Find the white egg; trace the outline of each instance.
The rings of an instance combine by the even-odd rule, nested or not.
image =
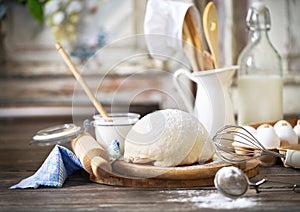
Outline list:
[[[287,126],[285,125],[292,127],[290,123],[288,121],[284,120],[279,120],[281,121],[276,122],[274,126],[275,131],[281,127],[282,126]]]
[[[244,134],[246,132],[242,129],[238,129],[237,134],[236,136],[235,134],[234,141],[233,145],[237,146],[252,147],[253,147],[253,144],[252,144],[246,139],[241,136],[240,135],[240,134]],[[255,137],[257,133],[255,128],[251,126],[241,126]]]
[[[284,120],[280,120],[282,121],[278,121],[274,126],[274,130],[275,128],[276,133],[281,141],[286,141],[291,145],[299,144],[298,143],[298,137],[294,130],[293,129],[290,123]]]
[[[260,125],[257,129],[257,138],[261,144],[265,147],[269,149],[275,148],[279,146],[280,146],[280,140],[274,129],[271,125],[267,124],[262,124],[264,125]]]
[[[297,123],[294,127],[294,131],[298,137],[298,140],[300,140],[300,118],[297,122]]]
[[[250,132],[252,135],[256,136],[257,132],[255,128],[251,126],[243,126],[243,128]]]

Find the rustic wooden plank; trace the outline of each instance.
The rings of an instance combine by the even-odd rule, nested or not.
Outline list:
[[[144,204],[146,203],[136,205],[124,204],[115,204],[113,205],[104,203],[102,204],[96,205],[76,204],[71,205],[47,205],[29,206],[25,205],[21,207],[12,205],[13,206],[3,206],[0,208],[4,211],[28,211],[32,212],[37,211],[37,212],[44,211],[96,211],[129,211],[136,212],[145,211],[145,212],[149,211],[153,212],[154,211],[162,211],[169,212],[167,211],[178,212],[191,211],[191,204],[174,203],[164,204],[152,204],[154,203]],[[196,211],[198,208],[193,209]]]
[[[36,130],[40,129],[54,125],[72,122],[72,118],[71,116],[67,117],[61,116],[63,117],[47,117],[37,118],[39,117],[34,118],[34,119],[30,117],[28,118],[6,118],[0,119],[0,129],[1,137],[6,135],[13,138],[16,136],[21,136],[25,135],[26,136],[34,134]]]
[[[73,98],[80,103],[87,105],[90,102],[86,95],[72,75],[68,74],[69,75],[54,75],[26,76],[24,77],[20,76],[0,77],[0,90],[7,91],[0,94],[0,102],[2,106],[21,105],[32,105],[36,104],[47,105],[59,105],[68,106],[72,104]],[[145,73],[145,74],[134,73],[130,76],[126,75],[102,74],[87,74],[83,76],[90,88],[92,92],[96,94],[103,104],[108,104],[112,102],[116,103],[125,103],[130,104],[133,97],[136,104],[137,103],[149,102],[154,103],[161,102],[162,98],[162,94],[154,91],[153,89],[156,89],[171,92],[175,96],[177,95],[176,91],[166,88],[163,82],[172,80],[172,73],[162,72],[153,74],[149,74]],[[139,96],[133,95],[133,93],[138,95]]]
[[[46,189],[52,192],[46,192],[45,189],[30,191],[26,190],[22,190],[5,195],[1,195],[0,205],[13,198],[17,198],[17,200],[9,204],[16,207],[38,208],[42,206],[51,207],[60,205],[60,207],[80,206],[93,207],[97,206],[101,208],[106,207],[117,210],[121,206],[129,210],[134,207],[140,209],[145,207],[146,211],[151,209],[160,208],[164,211],[168,208],[170,209],[195,210],[200,208],[221,209],[234,209],[239,208],[248,211],[256,211],[264,209],[267,210],[273,210],[279,207],[287,207],[293,209],[299,207],[297,196],[290,198],[288,197],[291,192],[282,192],[274,198],[274,193],[268,192],[257,194],[256,193],[247,195],[243,198],[238,200],[232,200],[224,197],[217,193],[217,191],[201,190],[142,190],[138,191],[134,190],[130,191],[112,191],[106,192],[102,191],[90,191],[82,193],[76,192],[66,192],[62,189]],[[180,204],[185,207],[177,207]],[[243,203],[246,205],[236,205]]]
[[[19,205],[19,206],[32,204],[33,205],[41,205],[43,204],[48,205],[55,204],[66,205],[75,203],[89,205],[106,203],[107,204],[141,204],[154,203],[159,204],[175,202],[200,202],[204,200],[198,197],[207,197],[208,199],[215,196],[216,200],[227,200],[226,198],[218,194],[216,190],[200,190],[202,189],[194,190],[149,190],[112,190],[108,191],[91,190],[83,193],[66,191],[63,189],[48,189],[30,190],[19,190],[15,191],[11,190],[5,194],[1,195],[0,205],[13,199],[15,199],[14,205]],[[299,200],[296,195],[290,196],[288,191],[284,191],[274,197],[274,193],[270,192],[265,192],[263,193],[246,195],[245,197],[256,199],[256,201],[267,201],[278,202],[275,204],[287,204],[290,202],[295,202]],[[31,199],[31,203],[27,202]]]

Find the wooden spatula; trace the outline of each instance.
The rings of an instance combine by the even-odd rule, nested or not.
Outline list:
[[[192,68],[194,71],[198,71],[203,70],[203,61],[201,56],[202,50],[199,33],[196,26],[195,22],[191,14],[190,10],[188,10],[185,16],[183,24],[182,32],[183,48],[184,52],[191,64]]]
[[[203,49],[202,44],[201,33],[200,33],[193,15],[192,16],[192,11],[189,9],[186,14],[184,20],[182,32],[183,48],[186,55],[191,64],[193,71],[209,70],[213,69],[213,61],[211,56],[208,52]]]
[[[183,41],[184,41],[183,46],[184,51],[190,62],[194,71],[204,70],[203,69],[203,59],[201,53],[202,55],[202,48],[200,34],[197,29],[197,27],[194,19],[190,10],[189,8],[186,14],[183,25],[182,33],[182,37]]]
[[[218,20],[217,11],[214,3],[213,2],[209,2],[206,6],[203,13],[203,25],[204,31],[208,45],[210,49],[213,59],[215,68],[217,68],[219,67],[218,60]]]

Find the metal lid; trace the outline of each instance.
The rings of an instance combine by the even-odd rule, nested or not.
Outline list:
[[[80,134],[82,133],[81,127],[77,126],[74,124],[62,124],[64,125],[59,125],[43,129],[37,132],[36,134],[30,142],[30,144],[35,144],[44,146],[58,144],[67,142],[75,138]]]

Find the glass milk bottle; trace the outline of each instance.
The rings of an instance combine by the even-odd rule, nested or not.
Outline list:
[[[268,32],[271,27],[270,14],[268,9],[264,3],[259,1],[253,3],[248,11],[246,22],[249,30],[249,40],[247,45],[240,55],[238,61],[239,68],[238,75],[238,96],[239,100],[238,105],[238,123],[241,125],[250,123],[274,121],[283,118],[282,91],[283,87],[282,72],[282,65],[280,56],[271,43],[268,36]]]

